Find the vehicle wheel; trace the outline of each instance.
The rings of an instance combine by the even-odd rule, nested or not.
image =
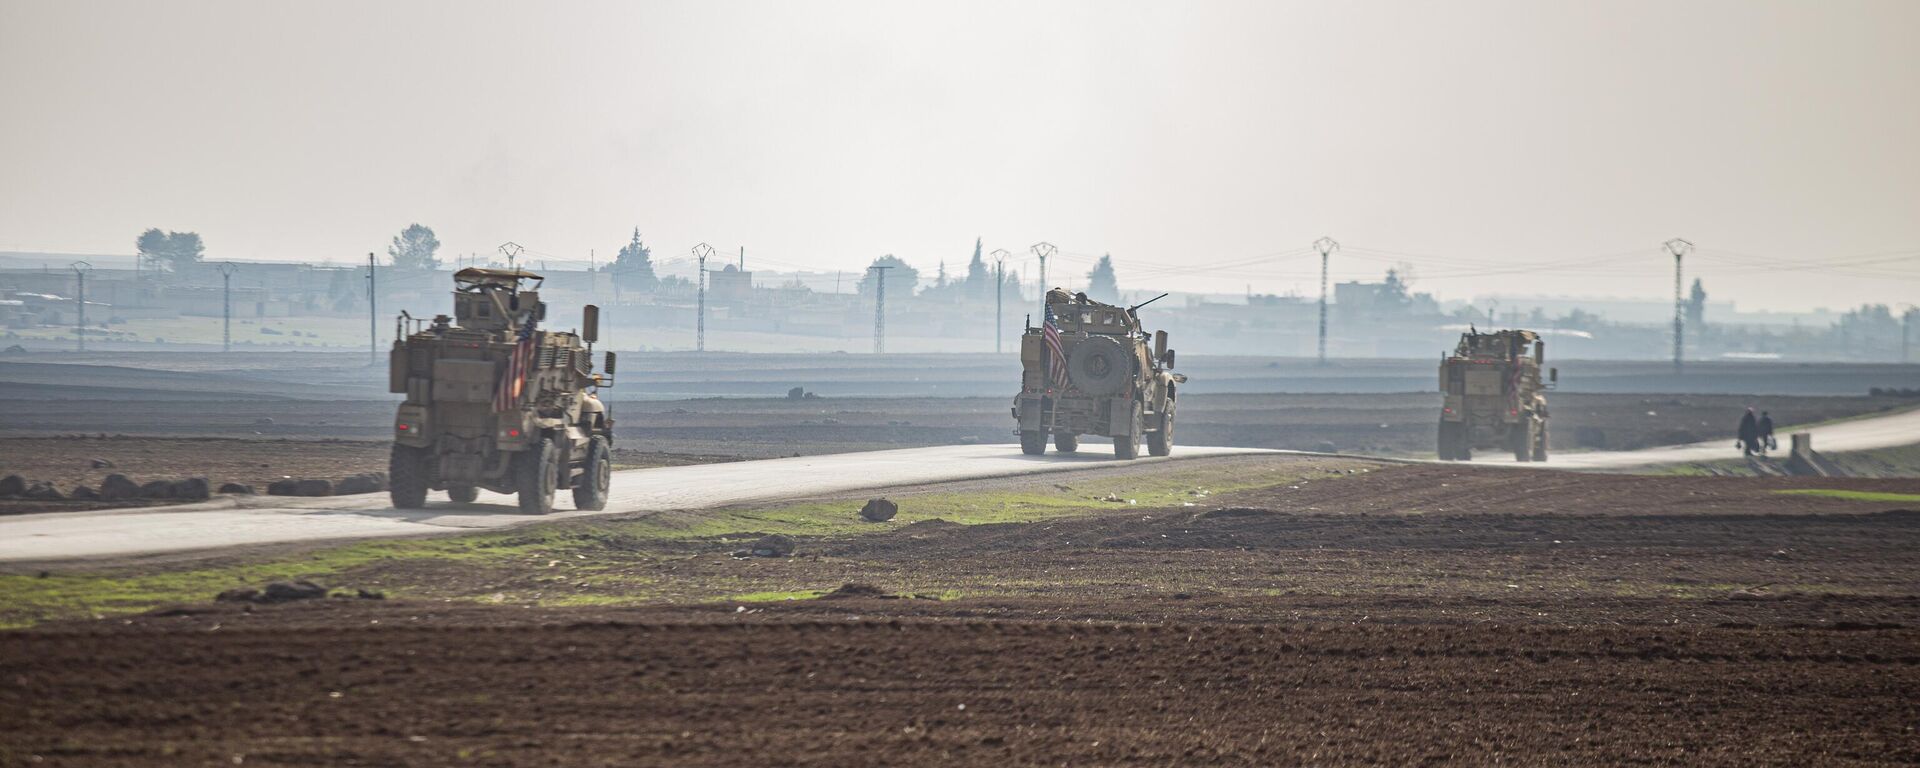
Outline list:
[[[1531,460],[1533,445],[1533,434],[1534,428],[1532,422],[1527,422],[1521,425],[1517,425],[1509,430],[1509,442],[1516,462],[1527,462]]]
[[[424,507],[428,490],[430,470],[428,464],[432,457],[427,449],[395,444],[391,449],[389,469],[389,481],[390,499],[393,506],[400,509],[418,509]]]
[[[552,512],[559,473],[558,450],[551,440],[542,440],[533,447],[520,452],[514,459],[515,484],[518,496],[520,510],[523,514],[542,515]]]
[[[1546,462],[1548,457],[1548,426],[1543,422],[1539,427],[1534,443],[1532,460],[1536,462]]]
[[[1020,436],[1022,452],[1027,455],[1044,455],[1046,444],[1046,433],[1038,431],[1021,431]]]
[[[1139,404],[1133,405],[1130,434],[1113,437],[1115,458],[1129,460],[1137,458],[1139,454],[1142,417]]]
[[[1437,449],[1438,459],[1442,461],[1450,461],[1455,459],[1454,452],[1454,444],[1457,440],[1458,425],[1443,421],[1438,424],[1437,435]]]
[[[1078,436],[1071,433],[1059,433],[1054,436],[1054,443],[1057,450],[1062,453],[1072,453],[1077,451],[1079,446]]]
[[[1170,409],[1161,413],[1158,431],[1146,434],[1150,456],[1165,457],[1170,455],[1172,450],[1174,433],[1174,413]]]
[[[470,485],[454,485],[447,489],[448,496],[453,502],[467,504],[475,502],[478,497],[478,488]]]
[[[1454,460],[1461,461],[1472,461],[1472,429],[1467,423],[1457,423],[1455,427],[1454,452]]]
[[[606,438],[596,435],[589,441],[578,483],[572,490],[575,508],[579,510],[597,511],[604,510],[607,504],[610,485],[610,452]]]

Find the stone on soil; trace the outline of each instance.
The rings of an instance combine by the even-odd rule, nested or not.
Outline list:
[[[859,513],[861,517],[870,522],[883,522],[893,519],[899,510],[896,503],[884,498],[876,498],[868,501]]]

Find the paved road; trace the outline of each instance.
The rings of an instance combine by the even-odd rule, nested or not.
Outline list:
[[[1888,415],[1840,422],[1807,428],[1791,427],[1777,431],[1780,448],[1773,456],[1784,460],[1791,432],[1810,432],[1815,451],[1826,453],[1861,451],[1908,445],[1920,442],[1920,409],[1912,409]],[[1729,424],[1729,434],[1723,439],[1686,445],[1655,448],[1633,451],[1569,453],[1555,453],[1546,464],[1526,464],[1521,466],[1557,469],[1595,470],[1600,469],[1624,469],[1653,465],[1720,461],[1740,458]],[[1503,452],[1477,451],[1474,463],[1514,463],[1512,455]]]
[[[1024,457],[1013,444],[921,448],[624,471],[615,474],[606,512],[576,512],[563,492],[556,513],[538,517],[519,515],[511,497],[483,492],[475,505],[455,505],[440,498],[423,511],[390,508],[385,494],[307,499],[280,497],[229,497],[199,504],[171,507],[28,515],[0,519],[0,562],[131,556],[276,543],[434,534],[456,529],[500,528],[535,521],[623,513],[704,508],[832,494],[871,488],[1071,470],[1116,465],[1117,461],[1094,450],[1073,456]],[[1174,459],[1264,452],[1260,450],[1179,446]],[[1169,460],[1142,457],[1134,464]]]
[[[0,563],[157,554],[275,543],[421,535],[460,529],[500,528],[535,521],[607,514],[705,508],[848,492],[870,488],[1061,471],[1115,464],[1097,451],[1075,456],[1026,457],[1010,444],[921,448],[616,472],[608,511],[597,513],[565,510],[543,517],[520,516],[508,496],[484,493],[476,505],[455,505],[440,500],[424,510],[402,511],[388,507],[385,494],[313,499],[239,497],[186,506],[0,517]],[[1811,428],[1815,449],[1828,452],[1868,450],[1920,442],[1920,409]],[[1738,458],[1727,440],[1638,451],[1558,454],[1549,463],[1516,465],[1541,469],[1594,470]],[[1285,452],[1180,446],[1176,458]],[[1474,463],[1513,465],[1512,458],[1484,454]]]

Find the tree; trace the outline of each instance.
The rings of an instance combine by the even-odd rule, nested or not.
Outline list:
[[[136,240],[137,253],[142,260],[156,265],[165,260],[168,252],[168,241],[166,233],[158,228],[150,228],[141,234]]]
[[[992,297],[993,281],[982,257],[982,239],[977,237],[971,261],[969,262],[966,279],[966,297],[973,300],[986,300]]]
[[[200,262],[203,258],[205,249],[201,236],[194,232],[171,232],[167,235],[169,256],[174,271],[178,271]]]
[[[1117,282],[1110,254],[1101,257],[1088,276],[1087,296],[1093,300],[1113,304],[1119,301]]]
[[[1696,278],[1692,285],[1690,295],[1685,307],[1686,323],[1696,329],[1704,327],[1704,312],[1707,296],[1700,279]]]
[[[441,244],[431,228],[414,222],[393,238],[387,252],[395,269],[409,271],[432,271],[441,266],[435,255]]]
[[[620,249],[615,260],[608,268],[613,272],[615,284],[623,289],[645,292],[652,292],[659,287],[659,281],[650,258],[650,249],[642,242],[640,233],[636,226],[633,232],[631,242]]]
[[[912,296],[919,279],[919,271],[898,258],[890,254],[874,260],[871,266],[878,267],[891,267],[886,272],[886,282],[890,296],[896,299]],[[874,277],[881,272],[870,268],[865,273],[859,282],[857,288],[860,295],[864,297],[872,297],[874,290]]]
[[[199,234],[191,232],[163,232],[157,228],[149,228],[136,239],[137,251],[142,258],[176,272],[189,268],[204,257],[204,245]]]
[[[1411,295],[1408,289],[1408,282],[1397,268],[1390,268],[1387,273],[1378,295],[1378,304],[1397,309],[1405,308],[1411,304]]]

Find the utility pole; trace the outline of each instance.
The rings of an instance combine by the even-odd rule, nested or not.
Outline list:
[[[85,282],[87,272],[91,270],[91,264],[85,261],[75,261],[71,266],[76,275],[77,281],[77,313],[76,334],[77,352],[85,353],[85,344],[86,320],[85,309],[86,303]]]
[[[217,268],[223,278],[223,352],[229,352],[231,348],[231,315],[230,282],[231,277],[237,266],[230,262],[223,262]]]
[[[1328,283],[1329,263],[1330,254],[1340,249],[1340,245],[1329,237],[1322,237],[1314,242],[1313,247],[1320,253],[1322,260],[1319,305],[1318,356],[1318,364],[1323,366],[1327,364]]]
[[[1049,290],[1046,279],[1046,260],[1057,252],[1057,247],[1044,241],[1033,245],[1030,249],[1039,259],[1039,285],[1041,317],[1045,317],[1046,294]]]
[[[876,281],[875,285],[876,311],[874,337],[874,354],[881,354],[885,353],[885,280],[886,270],[894,268],[889,265],[875,265],[868,268],[875,273]]]
[[[692,252],[698,261],[698,292],[696,326],[696,351],[705,352],[705,322],[706,264],[707,260],[716,251],[709,245],[703,242],[693,247]]]
[[[1684,321],[1682,287],[1682,260],[1684,255],[1693,249],[1693,244],[1685,239],[1675,238],[1665,242],[1664,247],[1673,255],[1675,264],[1674,283],[1673,359],[1674,371],[1676,375],[1682,372],[1683,358]]]
[[[376,258],[374,253],[368,252],[368,273],[367,278],[369,305],[370,335],[369,358],[370,365],[377,362],[378,347],[377,298],[376,275]]]
[[[991,253],[995,260],[995,290],[996,308],[995,339],[995,351],[998,355],[1002,351],[1003,329],[1003,316],[1004,264],[1009,252],[1004,249],[997,249]]]
[[[1901,360],[1903,364],[1911,362],[1910,349],[1912,328],[1916,314],[1920,314],[1920,308],[1910,307],[1903,313],[1902,332],[1902,347]]]

